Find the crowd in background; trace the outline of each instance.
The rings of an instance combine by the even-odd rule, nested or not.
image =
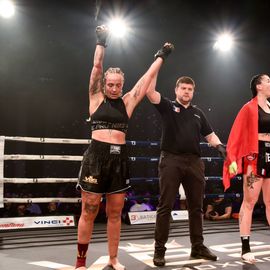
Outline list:
[[[159,193],[157,177],[157,164],[153,161],[146,166],[144,162],[133,162],[131,165],[131,176],[140,178],[141,179],[132,181],[132,188],[128,190],[122,216],[124,222],[129,223],[129,221],[127,213],[131,211],[155,211],[157,206]],[[76,219],[80,216],[81,208],[81,203],[71,203],[51,202],[49,203],[5,203],[4,208],[0,208],[0,217],[42,216],[55,215],[74,215]],[[57,198],[62,197],[69,198],[80,197],[80,193],[75,188],[76,183],[35,184],[13,184],[7,183],[4,187],[4,197],[9,198],[29,198],[50,197]],[[206,196],[204,203],[204,212],[207,212],[207,206],[214,203],[218,204],[218,197],[226,197],[221,201],[224,206],[224,201],[231,206],[231,213],[228,218],[237,218],[242,200],[242,180],[241,177],[232,181],[230,189],[224,194],[221,180],[207,180],[205,192]],[[205,168],[207,176],[217,176],[221,174],[222,168],[222,162],[215,160],[205,160]],[[256,205],[253,215],[256,217],[263,217],[265,209],[261,198]],[[95,222],[101,222],[106,221],[105,206],[105,198],[100,207],[99,213]],[[187,208],[186,201],[178,197],[175,202],[174,210],[183,210]],[[144,150],[138,147],[131,151],[131,156],[137,156],[144,155]],[[14,165],[5,168],[8,177],[13,177],[12,173],[14,170]],[[211,148],[202,148],[205,157],[213,154]],[[154,149],[147,149],[150,155],[156,156],[158,152],[158,146]],[[46,173],[52,170],[50,163],[46,169]],[[34,177],[26,173],[31,169],[27,168],[25,177]],[[69,173],[72,175],[78,172],[75,170]],[[53,171],[57,177],[56,170]],[[213,220],[215,219],[207,218]]]
[[[212,218],[207,209],[211,209],[211,211],[217,212],[220,216],[224,215],[226,207],[230,207],[229,215],[220,219],[238,218],[238,215],[242,200],[241,180],[237,180],[230,190],[224,194],[221,182],[215,181],[207,181],[206,190],[206,197],[204,201],[204,206],[205,218],[211,220],[220,220],[217,218]],[[0,217],[12,217],[35,216],[71,215],[73,215],[77,218],[80,216],[81,206],[80,202],[74,203],[48,202],[50,203],[5,203],[3,208],[0,209]],[[153,182],[147,185],[149,192],[145,188],[145,184],[141,183],[134,186],[134,189],[129,190],[126,195],[126,199],[122,217],[124,222],[129,223],[128,217],[127,213],[135,211],[155,211],[158,203],[158,194],[156,188],[150,186],[155,186],[154,180]],[[265,209],[262,199],[258,199],[253,216],[260,218],[264,216]],[[70,197],[74,196],[74,191],[79,198],[79,194],[71,188],[66,187],[64,191],[59,191],[56,197]],[[27,197],[23,188],[21,193],[7,193],[5,197],[16,198],[32,198],[34,194],[28,193]],[[105,209],[105,198],[101,204],[101,205],[96,222],[105,222],[106,218]],[[174,210],[184,210],[187,208],[186,201],[178,197],[175,202]],[[50,194],[51,185],[47,183],[48,194]],[[35,198],[39,194],[36,189]],[[46,192],[43,185],[42,193]]]

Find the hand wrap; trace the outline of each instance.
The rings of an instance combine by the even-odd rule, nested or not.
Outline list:
[[[155,54],[154,59],[158,59],[156,58],[161,57],[164,61],[168,56],[174,49],[174,45],[170,43],[165,43],[161,49]]]
[[[107,26],[103,25],[99,26],[97,26],[96,29],[96,37],[97,39],[96,44],[99,45],[104,46],[102,47],[107,47],[106,42],[107,38],[109,34],[109,30],[108,30]]]
[[[220,156],[225,160],[227,158],[227,154],[226,147],[222,144],[220,144],[216,146],[216,148],[219,152]]]

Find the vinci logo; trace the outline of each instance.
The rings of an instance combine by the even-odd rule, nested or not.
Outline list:
[[[74,221],[74,217],[72,216],[47,216],[49,217],[44,217],[36,219],[33,221],[36,226],[41,227],[56,227],[71,226],[75,226]]]
[[[61,221],[67,226],[74,225],[74,221],[73,217],[65,217],[65,219]]]

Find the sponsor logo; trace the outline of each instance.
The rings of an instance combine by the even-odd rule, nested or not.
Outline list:
[[[74,223],[74,222],[71,218],[67,217],[63,220],[61,221],[68,226]]]
[[[266,151],[265,156],[265,161],[266,163],[270,162],[270,153],[267,153]]]
[[[25,224],[23,223],[3,223],[5,224],[0,224],[0,228],[21,228],[25,226]]]
[[[156,217],[156,211],[144,211],[142,212],[130,212],[128,213],[131,225],[132,224],[140,224],[155,223]]]
[[[98,180],[92,176],[87,177],[86,175],[85,178],[82,180],[85,182],[93,184],[98,184]]]
[[[138,216],[134,214],[133,214],[131,215],[130,216],[130,220],[135,221],[138,219]]]
[[[186,210],[175,210],[171,212],[172,219],[175,220],[188,220],[188,211]]]
[[[69,217],[63,217],[63,219],[49,219],[45,220],[47,219],[34,220],[34,224],[39,225],[56,225],[65,226],[69,226],[74,224],[73,218]]]
[[[270,143],[269,142],[265,142],[265,147],[270,147]]]
[[[74,221],[74,217],[72,216],[46,216],[42,217],[28,217],[8,218],[4,218],[0,219],[0,230],[11,229],[19,229],[30,228],[51,227],[52,227],[75,226]]]
[[[200,119],[201,117],[199,115],[195,114],[194,115],[194,116]]]
[[[120,154],[121,152],[121,147],[116,145],[111,145],[110,148],[110,154]]]

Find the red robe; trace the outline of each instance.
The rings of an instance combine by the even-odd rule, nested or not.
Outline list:
[[[255,175],[257,174],[257,165],[258,143],[258,107],[257,96],[243,106],[239,112],[235,120],[230,133],[226,148],[227,152],[227,158],[223,166],[223,184],[226,191],[230,186],[230,179],[236,175],[229,173],[229,165],[234,161],[236,161],[238,169],[238,174],[243,173],[243,169],[242,162],[243,157],[254,154],[256,158],[249,163],[252,165],[252,170]]]

